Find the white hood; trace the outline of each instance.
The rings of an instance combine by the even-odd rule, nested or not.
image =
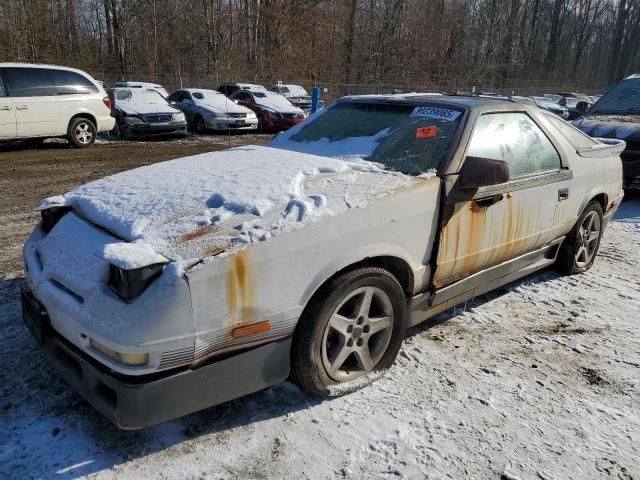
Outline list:
[[[266,240],[290,230],[297,229],[355,207],[363,207],[372,198],[414,183],[413,177],[383,170],[375,164],[363,160],[351,162],[260,146],[251,146],[198,155],[138,168],[86,184],[53,201],[71,206],[88,219],[128,241],[134,241],[173,260],[189,261],[253,242]]]
[[[131,88],[133,89],[114,89],[114,106],[125,113],[135,115],[159,113],[178,113],[179,111],[171,106],[157,91]],[[128,99],[118,98],[126,92],[132,92]]]

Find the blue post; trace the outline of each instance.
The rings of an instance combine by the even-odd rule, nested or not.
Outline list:
[[[315,113],[317,110],[319,105],[320,95],[320,88],[318,87],[313,87],[312,90],[311,109],[311,113]]]

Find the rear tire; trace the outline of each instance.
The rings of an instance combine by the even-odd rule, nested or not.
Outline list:
[[[585,272],[591,268],[598,252],[603,231],[603,214],[601,205],[598,202],[594,201],[589,203],[582,213],[573,229],[565,239],[559,251],[555,266],[558,271],[563,274],[568,275]]]
[[[89,119],[82,117],[71,119],[68,129],[67,138],[70,144],[78,148],[85,148],[90,146],[95,142],[96,136],[96,127]]]
[[[384,269],[373,267],[355,269],[334,278],[315,295],[305,309],[294,334],[292,346],[291,379],[304,390],[319,395],[329,395],[331,386],[351,381],[375,371],[388,368],[393,364],[403,341],[407,326],[406,301],[402,287],[394,276]]]
[[[263,116],[258,116],[258,125],[257,129],[258,133],[265,133],[266,131],[264,120]]]

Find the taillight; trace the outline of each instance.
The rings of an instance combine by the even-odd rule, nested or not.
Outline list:
[[[103,104],[104,102],[105,106],[111,110],[112,106],[112,103],[109,97],[107,96],[106,95],[103,99]]]

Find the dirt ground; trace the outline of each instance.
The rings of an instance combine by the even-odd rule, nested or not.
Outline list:
[[[0,277],[17,274],[22,271],[21,248],[25,238],[33,228],[40,216],[32,208],[40,199],[64,193],[76,186],[121,171],[161,161],[247,144],[263,144],[271,135],[248,134],[244,135],[215,135],[195,136],[179,140],[162,140],[142,142],[130,141],[99,141],[93,146],[87,149],[70,148],[66,143],[49,141],[37,149],[19,142],[0,144]]]

